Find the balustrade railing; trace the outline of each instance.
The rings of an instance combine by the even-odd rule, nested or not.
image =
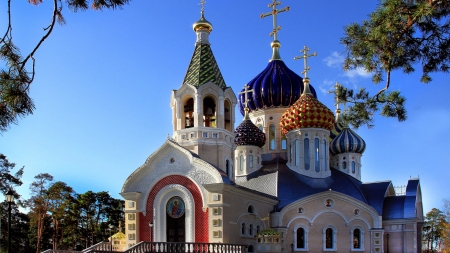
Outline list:
[[[246,246],[244,245],[229,244],[215,243],[206,243],[172,242],[140,242],[131,248],[125,251],[125,253],[189,253],[245,253]]]

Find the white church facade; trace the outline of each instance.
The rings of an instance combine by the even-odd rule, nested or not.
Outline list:
[[[248,252],[421,252],[421,228],[423,220],[421,192],[419,179],[409,179],[405,195],[396,195],[391,181],[361,183],[362,155],[366,147],[364,140],[339,120],[339,110],[334,113],[319,101],[307,75],[307,65],[301,77],[288,68],[279,55],[280,43],[274,29],[273,54],[268,66],[245,86],[237,95],[226,85],[209,43],[212,25],[205,19],[203,9],[201,19],[192,25],[196,35],[196,45],[182,85],[171,93],[170,102],[172,112],[173,134],[136,170],[125,180],[121,193],[125,200],[126,236],[127,248],[132,248],[143,242],[193,242],[245,245]],[[278,2],[272,1],[273,11],[267,14],[275,16],[289,8],[277,9]],[[245,116],[235,129],[236,107]],[[311,58],[305,46],[303,59]]]

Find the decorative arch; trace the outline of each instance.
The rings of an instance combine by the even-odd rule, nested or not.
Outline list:
[[[178,175],[172,175],[163,178],[154,185],[148,195],[146,206],[146,215],[140,212],[139,223],[140,241],[148,241],[150,234],[148,223],[154,222],[155,240],[164,239],[165,235],[157,234],[157,231],[163,229],[163,223],[159,224],[160,220],[158,216],[162,214],[161,206],[166,206],[160,204],[167,200],[175,194],[180,194],[185,201],[186,207],[191,207],[191,214],[187,214],[186,220],[186,232],[192,231],[190,235],[186,235],[186,241],[191,240],[194,242],[203,242],[208,241],[208,210],[203,210],[202,202],[203,202],[201,192],[197,185],[188,178]],[[191,222],[191,226],[187,222]]]

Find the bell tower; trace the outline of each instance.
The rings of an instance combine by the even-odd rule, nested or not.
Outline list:
[[[195,49],[182,84],[179,89],[173,91],[171,97],[172,119],[174,131],[172,138],[180,145],[197,154],[204,160],[215,165],[224,170],[229,169],[233,166],[233,159],[235,146],[233,128],[234,130],[235,113],[234,109],[237,103],[237,99],[231,87],[227,87],[211,49],[209,41],[209,36],[213,29],[212,24],[205,19],[204,14],[204,2],[202,2],[201,15],[201,19],[193,24],[193,29],[196,35]]]

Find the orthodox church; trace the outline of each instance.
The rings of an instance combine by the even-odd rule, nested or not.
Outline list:
[[[288,11],[289,7],[276,9],[280,3],[273,0],[269,6],[273,10],[261,17],[272,16],[274,21],[272,57],[266,68],[254,78],[237,94],[225,83],[208,40],[214,26],[205,19],[202,6],[201,19],[193,24],[196,40],[194,51],[181,87],[171,93],[170,102],[172,113],[173,135],[125,180],[121,193],[125,201],[127,248],[133,248],[144,242],[165,242],[208,243],[244,245],[247,252],[421,252],[421,235],[423,216],[420,184],[419,179],[409,179],[404,194],[396,194],[391,181],[361,182],[362,155],[366,147],[365,141],[341,120],[339,108],[334,113],[318,100],[316,92],[308,77],[307,59],[316,54],[308,54],[309,49],[305,47],[300,58],[306,62],[302,77],[290,70],[280,57],[276,18],[279,13]],[[245,117],[235,129],[236,107]]]

